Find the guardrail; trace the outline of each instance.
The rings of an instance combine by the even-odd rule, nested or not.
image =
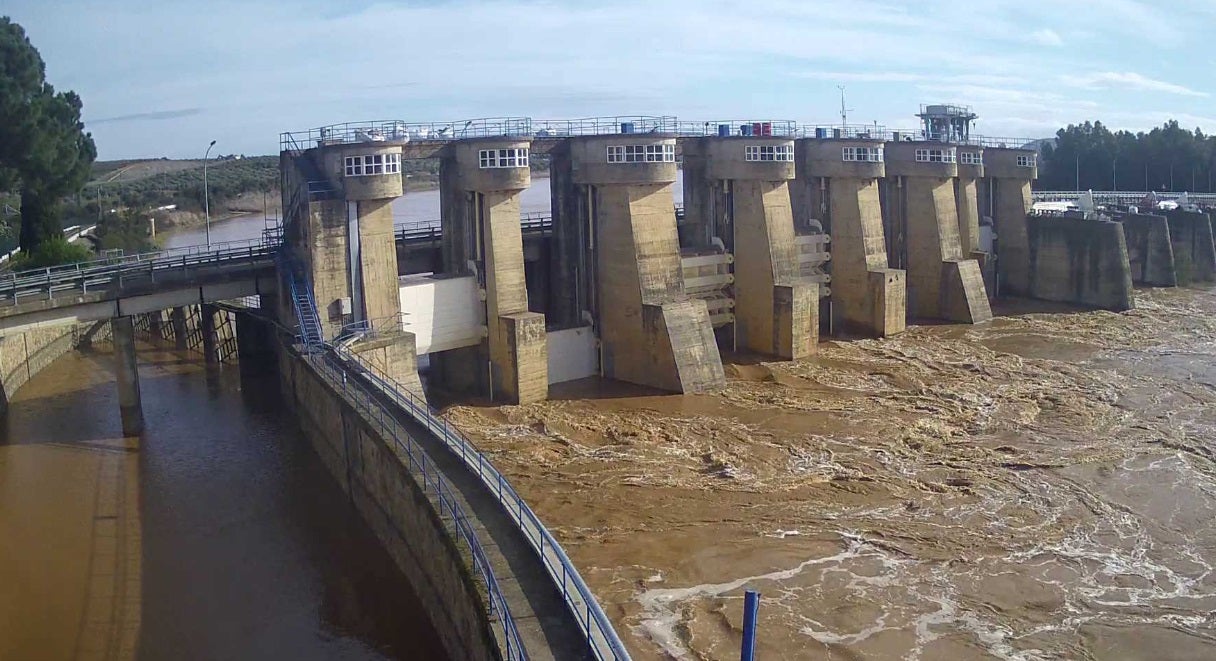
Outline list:
[[[157,277],[171,272],[213,268],[241,261],[250,261],[271,257],[275,247],[260,240],[214,244],[209,249],[205,246],[191,246],[177,249],[83,262],[61,266],[15,272],[0,277],[0,300],[6,300],[16,304],[23,297],[42,295],[49,299],[59,292],[78,291],[82,294],[113,283],[123,285],[125,281],[147,279],[154,283]]]
[[[468,119],[454,122],[407,122],[399,120],[379,120],[342,123],[301,131],[283,133],[280,140],[281,150],[295,152],[312,147],[358,143],[400,143],[435,140],[440,141],[470,138],[532,136],[531,119],[522,117]]]
[[[371,370],[341,345],[330,344],[310,334],[302,337],[308,353],[322,353],[328,362],[336,360],[341,369],[355,371],[373,384],[403,410],[432,433],[475,474],[528,541],[581,627],[590,652],[596,659],[626,661],[630,657],[597,601],[560,545],[506,478],[467,439],[433,411],[426,402],[400,384]],[[485,560],[475,534],[470,530],[461,537],[469,545],[489,590],[497,594],[493,599],[501,600],[502,625],[514,633],[514,623],[488,564]],[[295,310],[302,330],[315,324],[319,328],[315,306],[296,305]],[[301,283],[289,282],[291,292],[302,292],[301,297],[311,300],[311,289],[298,273],[289,270],[289,280],[301,279]],[[456,516],[460,506],[452,501],[453,522],[464,522],[464,515]],[[445,483],[436,472],[435,484],[437,489]]]
[[[342,346],[331,348],[332,355],[339,357],[348,368],[356,370],[444,443],[497,499],[500,505],[528,541],[581,627],[590,651],[596,659],[628,660],[629,655],[595,598],[560,545],[521,496],[517,493],[510,483],[465,436],[436,414],[423,399],[392,379],[370,368]]]
[[[508,661],[526,661],[527,655],[505,597],[476,533],[468,523],[469,518],[458,501],[452,495],[451,488],[429,456],[397,422],[394,417],[365,390],[346,377],[352,367],[336,353],[336,348],[323,340],[310,286],[286,251],[282,251],[279,261],[283,268],[281,272],[292,295],[293,305],[301,332],[298,337],[312,363],[333,387],[340,388],[355,404],[406,457],[410,471],[422,478],[423,490],[434,495],[439,504],[441,518],[446,517],[469,552],[476,570],[486,587],[491,621],[496,621],[501,628]],[[355,367],[362,364],[354,357],[348,359]]]
[[[682,136],[714,136],[725,137],[732,136],[765,137],[769,136],[795,138],[800,136],[798,123],[790,120],[770,120],[720,120],[700,122],[690,121],[680,121],[677,125],[677,133]]]
[[[404,242],[419,242],[440,240],[442,236],[441,219],[426,221],[417,221],[399,224],[394,226],[396,240]],[[526,212],[521,214],[521,231],[526,234],[551,230],[553,225],[552,214],[545,212]],[[685,207],[683,203],[678,203],[673,206],[677,220],[683,219]]]
[[[432,494],[438,503],[440,518],[449,521],[471,556],[474,569],[481,577],[486,586],[491,620],[496,620],[501,625],[505,647],[505,658],[509,661],[525,661],[528,657],[495,574],[475,531],[469,523],[469,517],[453,494],[452,489],[438,467],[385,407],[379,404],[369,392],[347,377],[348,366],[332,353],[326,353],[321,359],[310,362],[360,410],[378,429],[387,442],[390,438],[397,450],[405,455],[409,470],[421,479],[423,490]]]
[[[1192,202],[1216,203],[1216,193],[1166,192],[1132,191],[1032,191],[1032,198],[1036,201],[1064,201],[1077,200],[1082,194],[1091,193],[1095,201],[1114,201],[1135,204],[1152,195],[1159,201],[1170,201],[1179,199],[1184,195]]]

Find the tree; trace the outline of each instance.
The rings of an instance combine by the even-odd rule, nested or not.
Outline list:
[[[0,164],[0,188],[20,187],[21,197],[21,222],[20,245],[24,251],[34,251],[41,243],[60,235],[60,207],[62,198],[78,191],[87,180],[97,151],[91,135],[85,132],[81,117],[82,101],[73,91],[57,93],[45,80],[45,65],[22,28],[7,17],[0,17]]]
[[[1092,189],[1097,190],[1183,190],[1211,192],[1216,185],[1216,140],[1197,129],[1193,132],[1181,127],[1177,121],[1172,120],[1146,133],[1111,132],[1099,122],[1071,125],[1057,132],[1055,144],[1044,145],[1041,175],[1036,187],[1046,190]]]

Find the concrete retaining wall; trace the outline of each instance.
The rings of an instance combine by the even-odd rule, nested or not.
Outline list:
[[[57,358],[75,347],[81,335],[88,329],[89,325],[66,325],[31,330],[26,332],[8,335],[0,338],[0,412],[0,416],[6,414],[11,396],[30,379]],[[101,332],[109,333],[107,328]]]
[[[448,532],[434,503],[408,468],[408,458],[384,438],[341,392],[335,391],[308,361],[283,347],[279,359],[283,392],[309,442],[420,596],[429,602],[427,609],[451,659],[498,659],[497,646],[485,615],[484,596],[468,568],[470,562]]]
[[[1133,283],[1152,286],[1177,286],[1175,262],[1167,219],[1163,216],[1139,214],[1129,214],[1119,219],[1123,225]]]
[[[1134,299],[1127,247],[1122,224],[1117,222],[1038,216],[1029,216],[1027,222],[1030,258],[1029,267],[1029,294],[1032,298],[1085,305],[1119,311],[1134,308]]]
[[[1168,214],[1169,231],[1175,260],[1175,267],[1179,284],[1187,284],[1198,281],[1207,282],[1216,281],[1216,248],[1213,241],[1213,232],[1210,218],[1207,214],[1177,210]]]

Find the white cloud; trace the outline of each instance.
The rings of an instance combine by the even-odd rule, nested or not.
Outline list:
[[[1066,74],[1060,76],[1060,80],[1067,85],[1087,90],[1116,89],[1157,92],[1194,97],[1209,97],[1208,93],[1196,90],[1177,84],[1150,78],[1134,72],[1112,72],[1108,71],[1077,75]]]
[[[1062,46],[1064,42],[1060,35],[1050,28],[1044,28],[1031,33],[1030,40],[1035,43],[1044,46],[1055,47]]]

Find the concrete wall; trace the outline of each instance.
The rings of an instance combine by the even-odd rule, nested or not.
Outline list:
[[[345,157],[350,156],[401,154],[401,147],[396,145],[378,145],[374,143],[363,143],[328,147],[310,151],[307,156],[319,164],[328,182],[337,190],[342,191],[345,199],[355,201],[369,200],[400,197],[403,193],[402,177],[401,173],[345,177]]]
[[[462,551],[441,518],[436,505],[407,467],[408,463],[403,453],[348,401],[322,378],[306,360],[283,349],[280,353],[280,374],[285,397],[296,413],[302,430],[319,456],[418,593],[433,603],[427,610],[449,656],[455,659],[494,659],[498,656],[480,590]]]
[[[845,148],[884,149],[883,141],[852,139],[803,139],[796,142],[797,177],[790,189],[796,225],[815,217],[832,239],[830,268],[833,328],[839,332],[881,337],[898,333],[905,329],[906,305],[906,276],[902,270],[890,269],[878,182],[885,174],[885,163],[881,161],[844,161]]]
[[[788,185],[785,181],[737,180],[733,182],[733,232],[735,315],[736,342],[751,351],[797,360],[810,355],[817,349],[819,324],[818,284],[799,281],[799,271]]]
[[[377,331],[388,332],[400,329],[400,307],[397,276],[396,250],[390,199],[358,201],[358,228],[360,239],[360,275],[362,282],[366,317]]]
[[[516,167],[480,168],[480,152],[485,149],[528,148],[528,140],[478,140],[460,141],[450,146],[441,161],[441,195],[445,272],[463,274],[475,268],[485,295],[486,341],[479,346],[458,350],[470,356],[436,355],[436,374],[446,379],[445,387],[464,389],[477,382],[485,384],[476,390],[508,403],[527,403],[546,399],[548,386],[544,315],[530,312],[520,218],[519,193],[531,183],[527,163]],[[469,379],[459,373],[485,363],[490,367],[487,380]]]
[[[829,179],[829,195],[832,228],[831,263],[833,312],[838,318],[841,331],[881,337],[897,334],[906,328],[906,276],[903,270],[889,269],[877,180],[842,177]]]
[[[902,253],[906,258],[908,312],[915,317],[941,319],[965,323],[977,323],[990,320],[992,316],[981,272],[976,261],[963,256],[959,234],[959,223],[953,176],[903,176],[894,181],[888,176],[888,214],[903,231],[904,242]],[[888,173],[893,169],[921,173],[927,167],[942,169],[948,164],[900,162],[898,169],[893,162],[888,162]]]
[[[1169,230],[1175,259],[1175,265],[1179,284],[1188,284],[1192,282],[1207,282],[1216,281],[1216,250],[1213,243],[1213,231],[1210,216],[1204,213],[1176,210],[1168,213]]]
[[[1141,214],[1129,214],[1117,219],[1122,223],[1128,251],[1128,258],[1133,284],[1153,286],[1176,286],[1178,281],[1168,222],[1164,216]]]
[[[724,374],[704,301],[688,299],[683,290],[683,278],[670,183],[595,186],[596,289],[598,329],[603,348],[603,372],[610,378],[681,392],[697,392],[723,386]]]
[[[1030,254],[1029,269],[1029,295],[1034,298],[1078,304],[1119,311],[1134,308],[1134,294],[1123,225],[1116,222],[1042,216],[1029,216],[1027,222]]]
[[[9,400],[18,389],[55,359],[73,349],[81,333],[87,330],[88,326],[65,325],[35,329],[22,333],[11,334],[0,337],[0,417],[7,413]]]
[[[1031,208],[1031,182],[1037,178],[1037,165],[1019,165],[1019,157],[1035,157],[1035,152],[1031,150],[1000,148],[985,148],[984,153],[984,171],[987,189],[991,192],[992,215],[996,234],[996,264],[999,295],[1029,296],[1030,281],[1029,264],[1030,256],[1026,220]]]

